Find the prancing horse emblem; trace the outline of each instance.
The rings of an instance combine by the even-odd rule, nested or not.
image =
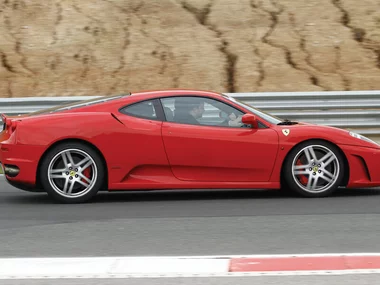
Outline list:
[[[288,129],[283,129],[282,131],[285,136],[288,136],[290,134],[290,130]]]

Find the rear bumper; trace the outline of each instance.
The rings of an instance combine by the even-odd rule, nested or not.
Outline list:
[[[19,145],[13,144],[9,144],[5,141],[0,143],[0,163],[2,164],[3,172],[8,182],[18,188],[23,188],[32,189],[36,184],[36,180],[37,168],[40,158],[44,151],[43,147],[39,146]]]
[[[368,187],[376,187],[380,186],[380,148],[372,148],[344,145],[340,145],[341,148],[345,154],[347,158],[350,167],[349,174],[349,178],[347,188]]]

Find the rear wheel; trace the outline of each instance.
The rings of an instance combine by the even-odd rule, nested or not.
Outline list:
[[[283,172],[284,176],[284,180],[289,189],[305,197],[323,197],[332,194],[339,186],[344,176],[344,160],[337,147],[324,141],[309,141],[298,146],[290,152],[285,162]]]
[[[84,144],[78,143],[69,143],[56,146],[49,151],[41,164],[40,175],[42,185],[48,194],[56,200],[66,203],[79,203],[89,201],[99,190],[103,183],[105,170],[101,159],[97,153],[90,147]]]

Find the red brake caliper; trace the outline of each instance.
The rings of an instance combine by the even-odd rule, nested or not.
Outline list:
[[[83,174],[86,178],[90,179],[91,175],[91,167],[87,167],[83,172]],[[82,177],[82,182],[84,182],[89,183],[84,179]]]
[[[305,185],[307,185],[308,181],[308,177],[304,175],[300,175],[300,182]],[[298,159],[296,163],[296,165],[302,165],[302,163],[300,159]]]

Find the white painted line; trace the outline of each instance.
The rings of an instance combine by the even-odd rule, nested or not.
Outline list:
[[[142,257],[138,258],[128,257],[96,257],[94,258],[11,258],[0,259],[0,279],[20,279],[43,278],[125,278],[126,276],[141,275],[156,275],[158,276],[170,274],[218,274],[227,273],[229,268],[229,259],[181,259],[167,258],[163,257],[159,259]]]
[[[217,273],[228,272],[229,268],[229,263],[230,259],[172,259],[162,258],[158,260],[156,259],[143,258],[141,259],[121,259],[113,269],[112,273],[118,274],[133,273],[180,273]]]

